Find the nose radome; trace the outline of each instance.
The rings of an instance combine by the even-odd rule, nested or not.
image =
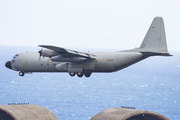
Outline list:
[[[6,62],[5,66],[10,69],[12,69],[11,64],[11,62],[9,61],[7,62]]]

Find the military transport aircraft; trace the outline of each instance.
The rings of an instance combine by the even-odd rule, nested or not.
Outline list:
[[[128,50],[113,52],[94,52],[92,53],[88,52],[88,53],[76,51],[59,47],[48,45],[39,45],[39,46],[47,49],[41,50],[37,52],[28,52],[16,54],[11,61],[6,62],[5,66],[11,69],[16,71],[20,71],[19,74],[20,76],[24,76],[25,73],[40,72],[67,72],[71,75],[69,76],[74,76],[77,74],[78,77],[82,77],[83,75],[87,77],[91,77],[89,76],[94,72],[114,72],[122,69],[151,56],[171,56],[168,52],[167,48],[164,24],[162,17],[155,17],[142,43],[139,48],[132,49]]]

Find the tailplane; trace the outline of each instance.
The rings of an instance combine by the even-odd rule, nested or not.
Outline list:
[[[171,56],[168,52],[167,47],[165,31],[163,19],[162,17],[155,17],[145,37],[141,45],[138,49],[138,51],[144,54],[151,55],[156,55],[167,56]]]

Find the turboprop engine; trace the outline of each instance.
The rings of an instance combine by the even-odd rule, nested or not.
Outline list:
[[[49,49],[44,50],[42,49],[39,51],[37,52],[41,55],[40,56],[46,57],[50,57],[54,56],[59,55],[59,53],[53,50],[47,50]]]
[[[53,61],[60,62],[79,62],[87,60],[85,59],[87,58],[77,56],[71,57],[60,55],[56,56],[51,57],[52,62]]]
[[[88,58],[86,58],[78,56],[74,56],[73,58],[73,56],[69,56],[65,55],[62,53],[61,54],[53,50],[50,50],[46,49],[48,50],[43,50],[43,49],[37,52],[40,54],[39,59],[40,62],[40,58],[41,56],[45,57],[49,57],[52,61],[61,62],[79,62],[84,61]]]

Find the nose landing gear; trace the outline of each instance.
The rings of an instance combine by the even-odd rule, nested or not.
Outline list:
[[[20,71],[19,74],[19,76],[24,76],[25,73],[22,71]]]

